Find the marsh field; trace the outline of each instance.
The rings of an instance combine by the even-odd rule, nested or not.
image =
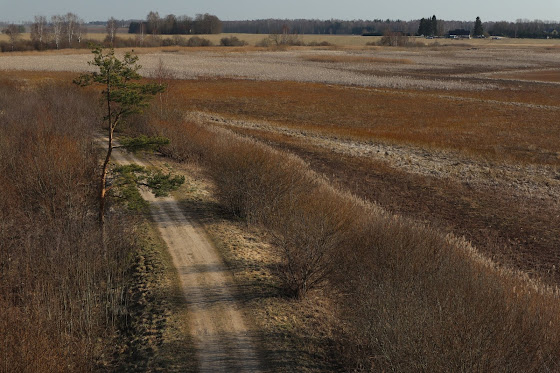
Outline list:
[[[430,371],[554,371],[560,368],[560,300],[556,291],[560,278],[560,42],[545,40],[425,40],[426,45],[404,48],[365,45],[363,37],[303,36],[304,41],[328,41],[331,46],[270,48],[244,47],[178,47],[134,48],[146,78],[165,82],[168,87],[139,122],[140,129],[170,138],[172,143],[160,151],[172,162],[198,170],[197,180],[207,180],[209,191],[183,203],[197,210],[196,202],[211,197],[211,205],[233,220],[227,224],[206,223],[240,284],[262,295],[244,297],[247,312],[266,333],[291,336],[281,342],[271,337],[267,343],[305,345],[306,357],[291,364],[293,369],[317,370]],[[4,53],[0,55],[0,79],[6,89],[0,109],[0,123],[7,117],[10,88],[22,95],[43,86],[69,87],[76,74],[87,70],[91,54],[86,50]],[[301,289],[296,283],[302,279],[285,269],[294,256],[300,258],[296,268],[314,271],[315,288]],[[281,372],[286,366],[283,357],[266,367]],[[268,345],[265,359],[281,354]],[[253,43],[264,35],[238,36]],[[244,245],[247,229],[258,236]],[[9,184],[7,162],[0,181]],[[2,223],[0,233],[9,238],[8,223]]]

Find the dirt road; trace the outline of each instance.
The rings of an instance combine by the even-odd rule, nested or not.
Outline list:
[[[248,327],[232,293],[234,286],[233,279],[215,249],[209,241],[202,227],[196,223],[196,218],[181,209],[178,201],[171,197],[156,199],[149,191],[142,191],[142,197],[150,202],[150,211],[171,254],[181,280],[183,291],[190,316],[191,330],[195,343],[201,372],[215,372],[226,371],[251,372],[260,371],[260,363],[254,347],[254,332]],[[121,164],[134,163],[145,166],[144,162],[128,154],[124,154],[115,148],[113,160]]]

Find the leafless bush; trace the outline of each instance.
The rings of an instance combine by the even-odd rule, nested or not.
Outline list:
[[[304,297],[308,291],[325,285],[335,270],[339,253],[348,237],[346,235],[352,222],[352,205],[341,204],[339,200],[332,198],[333,190],[320,184],[306,192],[302,190],[295,194],[292,190],[284,196],[281,208],[270,217],[271,222],[268,226],[273,229],[274,243],[279,248],[282,260],[277,269],[277,273],[284,285],[289,295],[299,298]]]
[[[156,68],[151,72],[151,76],[156,80],[159,85],[167,87],[171,84],[176,75],[175,72],[167,67],[161,58],[159,58]],[[169,102],[169,90],[167,89],[163,92],[158,92],[158,104],[161,118],[164,114],[168,112]]]
[[[273,33],[256,44],[257,47],[266,47],[271,48],[278,49],[282,50],[289,46],[300,46],[304,45],[302,39],[299,34],[294,33],[290,33],[288,29],[284,28],[282,32],[277,33]]]
[[[87,97],[68,86],[53,84],[49,87],[20,90],[18,85],[1,84],[0,93],[0,187],[0,297],[0,362],[2,371],[91,371],[102,354],[107,352],[110,332],[119,314],[123,312],[124,279],[130,247],[127,230],[117,223],[108,234],[114,238],[107,247],[103,247],[93,211],[96,192],[94,181],[97,173],[98,155],[92,140],[97,116]]]
[[[386,46],[391,46],[395,47],[410,46],[410,37],[400,32],[386,32],[377,45]]]
[[[177,132],[190,133],[192,137],[186,138],[188,145],[176,145],[178,154],[190,154],[180,158],[190,158],[194,156],[208,164],[210,172],[217,185],[217,195],[224,205],[234,214],[252,223],[263,225],[272,229],[282,260],[276,270],[288,295],[302,298],[309,290],[324,285],[333,267],[333,253],[338,247],[346,231],[342,226],[348,222],[348,210],[327,201],[332,193],[315,175],[307,172],[305,164],[299,159],[275,152],[252,141],[240,138],[232,138],[231,134],[223,130],[211,131],[195,125],[190,125],[187,129],[164,133],[174,139]],[[317,195],[316,199],[307,198],[310,194]],[[197,141],[202,141],[194,147]]]
[[[244,46],[248,44],[246,41],[238,39],[237,37],[233,36],[229,37],[226,37],[221,39],[220,41],[220,45],[225,46]]]
[[[187,42],[186,41],[186,46],[191,47],[204,47],[211,46],[213,45],[211,41],[205,38],[200,37],[196,36],[192,36],[194,37],[189,38]]]

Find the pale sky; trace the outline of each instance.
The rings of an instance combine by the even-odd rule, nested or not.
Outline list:
[[[272,18],[341,19],[345,20],[358,19],[394,19],[409,20],[436,15],[438,19],[472,21],[479,15],[483,21],[493,21],[522,19],[551,21],[560,22],[560,0],[522,0],[498,1],[476,0],[459,1],[445,0],[402,0],[398,1],[358,0],[333,1],[328,0],[205,0],[38,0],[0,0],[0,21],[19,23],[32,20],[34,15],[44,15],[48,17],[55,14],[75,13],[86,21],[104,21],[112,16],[118,19],[144,19],[149,11],[158,11],[161,17],[169,14],[193,16],[198,13],[211,13],[223,20],[238,20]]]

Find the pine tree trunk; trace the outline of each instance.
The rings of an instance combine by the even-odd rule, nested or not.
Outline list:
[[[109,128],[109,132],[108,145],[106,157],[103,164],[101,178],[100,183],[99,218],[99,222],[102,228],[105,222],[105,208],[106,200],[107,186],[106,182],[109,164],[113,148],[113,133],[116,123],[113,123],[112,118],[110,97],[111,91],[110,77],[108,74],[106,82],[106,91],[107,111],[107,115]]]
[[[105,160],[103,164],[101,177],[100,181],[99,218],[99,222],[102,227],[105,221],[105,207],[106,201],[107,185],[106,185],[108,169],[113,147],[112,143],[113,141],[113,132],[112,128],[110,128],[108,145],[107,152]]]

